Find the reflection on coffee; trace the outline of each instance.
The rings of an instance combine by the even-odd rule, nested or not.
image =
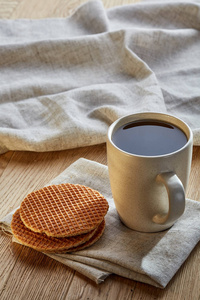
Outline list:
[[[113,143],[119,148],[129,153],[139,155],[150,156],[154,156],[167,154],[176,151],[184,146],[187,142],[187,138],[185,134],[182,130],[175,126],[169,123],[161,121],[153,120],[141,120],[128,123],[120,127],[113,133],[112,138]]]

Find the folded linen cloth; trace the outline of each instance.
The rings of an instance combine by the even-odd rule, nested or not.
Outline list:
[[[119,117],[131,113],[145,111],[157,111],[171,113],[181,118],[191,126],[194,134],[194,145],[200,145],[200,50],[200,13],[200,2],[194,1],[153,1],[143,2],[113,8],[105,10],[101,1],[91,1],[78,8],[71,17],[60,19],[28,20],[0,20],[0,154],[9,150],[52,151],[72,148],[105,142],[107,129],[109,125]]]
[[[98,283],[102,282],[109,274],[114,273],[124,277],[153,285],[161,288],[165,287],[188,256],[200,239],[200,205],[197,201],[187,200],[185,212],[177,222],[169,229],[165,231],[157,233],[142,233],[131,230],[122,224],[118,217],[113,201],[109,182],[107,166],[81,158],[70,166],[66,170],[48,184],[58,184],[66,182],[83,184],[97,190],[105,196],[109,203],[109,211],[106,216],[106,227],[103,236],[93,245],[87,249],[75,252],[71,254],[46,254],[54,259],[76,270]],[[0,221],[1,226],[6,230],[10,231],[10,224],[13,212]]]

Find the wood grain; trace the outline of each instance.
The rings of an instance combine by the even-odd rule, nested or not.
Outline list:
[[[34,250],[12,243],[10,236],[0,233],[0,299],[12,300],[29,299],[46,299],[50,300],[59,299],[85,299],[89,300],[100,299],[135,299],[146,300],[153,299],[200,300],[200,245],[198,244],[172,280],[164,290],[114,275],[110,276],[103,284],[97,285],[80,274]],[[55,177],[72,163],[81,157],[97,161],[106,165],[106,146],[103,144],[98,146],[86,147],[63,151],[42,153],[26,152],[9,152],[0,156],[0,218],[9,212],[15,207],[19,205],[22,199],[31,191],[42,187]],[[0,18],[7,18],[11,19],[22,18],[66,17],[72,13],[78,6],[87,1],[83,0],[28,0],[0,0]],[[200,147],[194,147],[192,166],[189,184],[187,192],[187,197],[195,200],[200,201],[200,186],[199,182],[200,166]],[[139,1],[119,0],[104,0],[103,3],[106,8],[116,5],[129,4]]]
[[[42,18],[59,17],[66,17],[72,14],[75,9],[82,4],[89,0],[44,0],[40,1],[36,0],[0,0],[0,18],[7,18],[12,19],[25,18],[38,19]],[[139,0],[106,0],[102,1],[105,8],[109,8],[115,6],[122,5],[131,4],[141,1]]]
[[[0,18],[3,19],[7,19],[11,18],[13,13],[18,6],[20,4],[21,0],[0,0]]]

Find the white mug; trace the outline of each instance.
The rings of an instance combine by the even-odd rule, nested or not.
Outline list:
[[[183,213],[185,208],[185,191],[188,181],[190,172],[192,157],[193,136],[191,130],[187,124],[181,120],[171,115],[150,112],[142,113],[129,115],[116,120],[109,128],[107,138],[107,157],[110,183],[114,201],[120,218],[123,223],[131,229],[143,232],[157,232],[167,229],[172,226]],[[165,122],[174,126],[182,131],[186,137],[186,143],[179,149],[168,153],[156,155],[143,155],[131,153],[122,149],[113,141],[113,137],[116,131],[121,127],[136,121],[144,121],[142,120]]]

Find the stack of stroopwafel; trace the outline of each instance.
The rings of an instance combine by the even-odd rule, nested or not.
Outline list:
[[[57,252],[62,253],[75,251],[83,249],[93,244],[100,238],[104,231],[105,225],[104,217],[108,209],[108,204],[105,198],[97,191],[79,184],[68,184],[53,185],[45,187],[41,189],[28,194],[26,198],[22,201],[20,208],[14,214],[11,224],[11,228],[14,236],[20,243],[40,251],[47,252]]]

